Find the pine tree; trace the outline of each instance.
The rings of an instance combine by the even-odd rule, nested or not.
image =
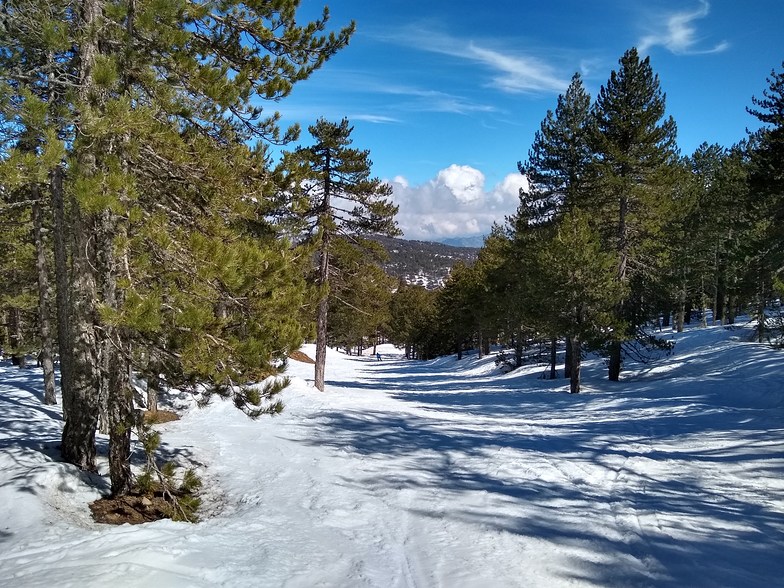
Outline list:
[[[120,495],[129,489],[130,432],[133,421],[128,369],[160,350],[166,358],[160,363],[169,381],[212,384],[214,390],[230,395],[242,406],[259,395],[243,392],[246,381],[273,371],[278,359],[301,340],[299,317],[284,311],[303,294],[301,256],[272,223],[273,188],[263,144],[248,148],[249,141],[283,141],[295,138],[297,127],[280,132],[277,115],[268,116],[254,99],[279,100],[347,43],[354,24],[337,33],[323,34],[329,14],[303,26],[296,23],[297,0],[273,3],[203,2],[148,3],[139,1],[85,0],[75,11],[70,3],[8,2],[3,5],[3,108],[5,121],[19,121],[19,106],[45,104],[48,110],[50,146],[61,146],[58,158],[41,158],[40,168],[49,176],[58,234],[69,237],[57,245],[58,311],[67,302],[67,313],[59,313],[66,421],[62,444],[63,458],[85,469],[94,468],[94,438],[102,385],[107,386],[112,492]],[[70,252],[71,272],[63,273]]]
[[[375,341],[379,333],[383,331],[389,320],[389,310],[392,293],[395,283],[393,279],[387,275],[379,265],[387,255],[379,244],[365,240],[353,243],[343,238],[336,238],[333,242],[333,253],[332,258],[334,270],[330,287],[330,299],[328,333],[328,343],[333,346],[341,346],[349,350],[356,346],[358,353],[370,341]]]
[[[622,292],[619,281],[615,280],[616,265],[614,253],[606,251],[587,214],[577,210],[567,212],[557,227],[554,238],[549,241],[547,247],[540,249],[539,270],[536,274],[541,283],[547,285],[546,303],[549,308],[548,315],[554,333],[566,334],[567,344],[570,348],[567,360],[571,362],[569,373],[571,394],[580,392],[582,343],[587,342],[593,347],[605,341],[608,333],[619,332],[618,318],[613,313]]]
[[[589,142],[593,155],[589,180],[589,198],[580,206],[592,211],[606,246],[617,253],[617,280],[627,292],[617,309],[618,315],[629,325],[619,340],[631,340],[641,335],[640,328],[648,318],[647,300],[654,298],[645,292],[647,282],[654,278],[662,261],[661,230],[672,211],[672,166],[677,162],[675,121],[670,117],[665,118],[665,96],[661,91],[658,76],[654,74],[648,58],[640,59],[636,49],[632,48],[621,57],[619,70],[612,72],[608,82],[601,88],[592,112]],[[622,342],[617,340],[609,345],[609,380],[619,380],[622,362]]]
[[[549,110],[537,131],[526,161],[518,163],[519,170],[528,179],[529,189],[521,193],[522,204],[528,208],[527,216],[536,224],[552,222],[579,200],[579,194],[585,180],[585,173],[591,155],[587,140],[586,124],[590,113],[590,96],[585,90],[579,73],[575,73],[566,92],[558,97],[555,112]]]
[[[587,127],[590,111],[590,97],[584,89],[580,75],[576,72],[565,94],[559,95],[555,112],[549,111],[536,134],[527,162],[518,164],[519,169],[529,180],[529,189],[520,193],[520,205],[514,225],[517,236],[518,249],[524,247],[530,251],[518,253],[523,260],[527,254],[530,260],[548,247],[555,234],[555,226],[567,212],[583,200],[588,166],[591,160]],[[568,336],[569,331],[557,332],[546,313],[550,312],[546,293],[557,284],[536,288],[541,295],[543,304],[538,309],[539,317],[530,317],[529,323],[538,322],[543,331],[548,331],[552,341],[551,377],[555,377],[555,354],[556,338],[562,335]],[[571,346],[567,345],[564,375],[568,378],[571,367]]]
[[[339,124],[320,119],[308,129],[316,143],[309,147],[301,147],[286,157],[290,173],[290,189],[297,197],[294,208],[305,225],[304,233],[313,235],[318,253],[318,269],[317,282],[319,293],[316,315],[316,346],[315,387],[323,391],[324,386],[328,325],[330,274],[334,267],[330,259],[334,239],[339,236],[351,237],[375,233],[393,236],[400,234],[393,218],[398,208],[388,200],[392,188],[377,178],[371,178],[371,163],[368,152],[351,147],[351,126],[345,117]]]
[[[764,341],[766,326],[765,309],[767,298],[771,295],[773,281],[778,280],[784,271],[784,186],[784,72],[774,72],[767,78],[768,86],[763,92],[763,98],[752,97],[753,108],[746,109],[764,125],[752,138],[752,148],[749,177],[751,222],[755,227],[753,242],[756,250],[749,260],[753,272],[752,277],[757,284],[756,293],[757,337],[759,342]]]

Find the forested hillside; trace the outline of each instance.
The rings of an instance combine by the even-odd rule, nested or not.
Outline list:
[[[372,240],[380,242],[390,258],[381,264],[384,269],[390,276],[403,279],[408,285],[417,285],[432,289],[443,286],[453,266],[460,262],[471,265],[476,259],[479,249],[471,247],[458,247],[435,242],[388,238],[377,236]]]

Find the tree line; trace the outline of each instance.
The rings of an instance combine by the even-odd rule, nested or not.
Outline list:
[[[391,340],[406,347],[407,356],[424,358],[471,349],[486,353],[492,340],[515,351],[509,361],[513,368],[522,365],[526,349],[538,345],[550,356],[550,377],[556,377],[556,346],[565,346],[565,377],[570,379],[570,392],[580,392],[580,361],[586,351],[597,351],[606,358],[609,380],[619,380],[625,358],[644,360],[669,351],[669,343],[651,327],[672,327],[680,332],[692,318],[705,322],[708,308],[715,323],[732,324],[740,311],[749,312],[755,321],[757,341],[769,339],[773,325],[765,309],[784,292],[782,273],[784,266],[784,73],[771,72],[761,98],[752,97],[748,111],[762,123],[761,128],[729,148],[703,143],[689,156],[681,155],[676,144],[676,122],[666,114],[665,96],[649,61],[630,48],[592,102],[578,73],[542,122],[526,159],[518,164],[530,187],[521,191],[518,211],[492,229],[474,265],[457,264],[444,288],[434,293],[402,284],[391,297],[387,332]]]

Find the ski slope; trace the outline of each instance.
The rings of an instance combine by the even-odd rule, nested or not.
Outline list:
[[[329,352],[325,393],[312,388],[312,366],[292,361],[284,414],[251,422],[228,402],[217,401],[201,410],[179,396],[183,419],[163,425],[165,452],[182,463],[195,465],[205,482],[203,521],[195,525],[162,521],[135,527],[98,525],[91,521],[86,505],[109,486],[105,476],[81,474],[56,460],[61,424],[59,409],[41,405],[40,371],[17,369],[4,362],[0,371],[0,586],[211,587],[215,586],[326,587],[687,586],[773,586],[784,574],[784,354],[748,341],[745,329],[694,328],[676,336],[675,354],[653,365],[627,365],[620,383],[607,382],[600,359],[584,363],[584,394],[569,396],[567,380],[542,381],[543,365],[501,375],[491,357],[409,362],[393,347],[382,347],[383,361]]]

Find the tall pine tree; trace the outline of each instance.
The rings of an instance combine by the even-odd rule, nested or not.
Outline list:
[[[334,268],[330,258],[335,238],[341,236],[351,239],[368,234],[381,234],[392,236],[399,234],[394,218],[398,208],[388,199],[392,187],[371,176],[371,164],[368,151],[352,148],[351,126],[345,117],[339,124],[320,119],[308,129],[315,142],[310,147],[301,147],[287,156],[291,171],[289,188],[295,196],[294,209],[304,224],[304,232],[313,236],[318,254],[318,272],[316,280],[319,290],[316,314],[316,346],[315,385],[320,391],[324,389],[328,325],[330,275]]]

